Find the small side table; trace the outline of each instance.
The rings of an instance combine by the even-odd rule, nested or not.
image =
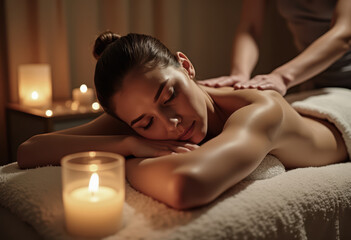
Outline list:
[[[74,102],[70,101],[54,103],[49,112],[48,109],[43,109],[27,107],[19,104],[8,104],[6,109],[7,123],[7,135],[9,150],[9,161],[13,162],[17,160],[17,149],[19,145],[31,137],[38,134],[51,132],[74,127],[88,122],[94,119],[104,112],[100,109],[95,110],[88,106],[82,106],[74,105]]]

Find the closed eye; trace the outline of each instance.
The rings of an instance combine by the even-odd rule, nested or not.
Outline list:
[[[174,89],[172,86],[171,90],[172,92],[170,96],[164,103],[165,104],[169,103],[170,102],[175,98],[176,94]]]
[[[145,131],[146,130],[150,128],[153,122],[153,117],[152,117],[149,122],[146,126],[142,127]]]

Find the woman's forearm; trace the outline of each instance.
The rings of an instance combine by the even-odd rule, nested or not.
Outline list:
[[[97,136],[54,134],[43,134],[39,135],[36,135],[20,145],[17,152],[17,159],[19,167],[23,168],[27,168],[50,165],[59,165],[62,157],[68,154],[84,151],[105,151],[117,153],[125,156],[130,155],[127,142],[126,142],[129,136],[120,135],[112,136]]]

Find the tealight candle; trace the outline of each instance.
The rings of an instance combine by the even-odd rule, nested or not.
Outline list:
[[[77,102],[81,105],[91,105],[95,100],[94,93],[93,89],[89,88],[84,84],[82,84],[79,89],[77,88],[73,89],[72,95],[73,97],[73,101]]]
[[[104,152],[85,152],[81,153],[77,153],[65,156],[61,161],[62,169],[63,193],[63,198],[66,228],[68,232],[75,236],[101,238],[115,233],[121,227],[123,206],[125,196],[124,167],[124,160],[123,156],[116,154]]]
[[[92,105],[92,109],[96,111],[100,110],[100,104],[98,102],[94,102]]]

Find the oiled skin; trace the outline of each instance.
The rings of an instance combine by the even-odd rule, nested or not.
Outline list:
[[[198,206],[208,203],[213,200],[226,190],[250,174],[260,163],[267,154],[275,155],[287,168],[318,166],[341,162],[347,159],[346,148],[339,132],[333,125],[325,121],[304,117],[297,113],[284,99],[279,93],[273,91],[241,90],[234,91],[230,88],[213,89],[202,87],[209,99],[214,105],[216,110],[223,120],[223,130],[216,136],[205,143],[199,148],[189,153],[165,156],[156,158],[140,159],[132,159],[127,161],[127,177],[131,184],[137,189],[177,209],[184,209]]]
[[[189,83],[195,93],[206,101],[207,107],[215,118],[209,125],[210,132],[201,147],[186,153],[166,155],[159,157],[127,159],[126,164],[126,170],[127,178],[134,188],[174,208],[185,209],[203,205],[209,203],[230,187],[234,185],[247,176],[256,168],[267,154],[271,154],[275,156],[288,168],[315,166],[322,166],[347,160],[346,148],[339,132],[333,125],[325,121],[301,116],[290,106],[280,94],[274,91],[261,91],[252,89],[244,90],[234,90],[230,88],[213,89],[198,85],[194,82],[189,80],[183,80]],[[103,113],[102,116],[87,124],[74,128],[48,134],[37,135],[23,143],[18,150],[18,164],[22,168],[60,164],[60,160],[63,156],[74,152],[95,150],[114,152],[127,156],[141,154],[141,156],[150,156],[154,154],[155,149],[167,149],[175,145],[186,146],[181,142],[153,141],[143,140],[130,130],[127,125]]]
[[[272,90],[260,91],[255,89],[235,90],[231,88],[214,89],[199,85],[192,79],[195,71],[191,63],[184,54],[178,52],[177,55],[182,68],[162,67],[147,71],[132,71],[124,77],[124,85],[111,99],[114,111],[125,123],[119,121],[105,114],[86,125],[53,133],[34,136],[21,145],[18,150],[18,163],[21,168],[25,168],[52,164],[59,165],[62,156],[70,153],[93,150],[114,152],[127,156],[144,157],[127,160],[126,171],[129,182],[138,190],[174,208],[181,209],[196,207],[209,203],[230,187],[234,185],[250,174],[257,167],[267,154],[273,154],[288,168],[319,166],[340,162],[347,159],[346,148],[340,134],[333,125],[321,120],[304,117],[297,113],[280,94]],[[201,140],[203,143],[201,147],[189,146],[189,142],[198,144]],[[145,128],[149,123],[153,120],[150,128]],[[185,141],[177,141],[183,137]]]

